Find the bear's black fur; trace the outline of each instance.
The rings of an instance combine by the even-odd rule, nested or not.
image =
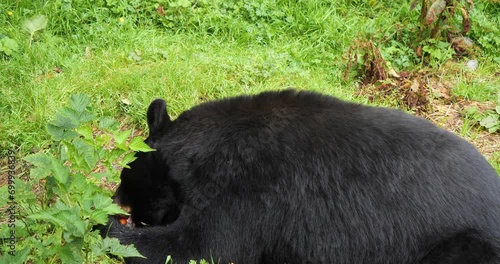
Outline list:
[[[131,208],[131,215],[136,227],[119,224],[115,219],[109,227],[108,235],[117,238],[124,244],[133,244],[148,259],[130,258],[127,263],[164,263],[168,254],[177,263],[185,263],[191,259],[212,258],[220,263],[252,264],[257,263],[346,263],[394,264],[417,263],[500,263],[500,182],[496,172],[471,144],[425,120],[398,111],[349,103],[315,93],[287,90],[233,98],[201,104],[183,113],[175,120],[170,120],[163,99],[152,102],[147,113],[150,135],[146,142],[157,151],[138,154],[138,159],[122,172],[121,183],[115,196],[116,201]]]

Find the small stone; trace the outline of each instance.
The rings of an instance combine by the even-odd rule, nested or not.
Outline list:
[[[478,61],[476,60],[470,60],[466,63],[466,67],[471,70],[474,71],[476,71],[478,68]]]

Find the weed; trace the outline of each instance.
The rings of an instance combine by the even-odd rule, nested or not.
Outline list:
[[[480,125],[484,127],[491,133],[496,133],[494,132],[500,131],[500,94],[499,92],[498,96],[496,108],[492,111],[489,112],[486,117],[485,117],[480,120]]]
[[[475,8],[471,10],[470,15],[472,17],[472,21],[474,25],[471,29],[470,36],[481,46],[484,53],[492,55],[496,63],[500,63],[500,15],[500,8],[498,2],[490,1],[479,1],[475,6]],[[490,12],[483,12],[487,10]]]
[[[472,122],[473,125],[480,126],[486,129],[490,133],[495,133],[500,131],[500,94],[499,92],[497,101],[496,106],[493,110],[481,111],[476,107],[469,107],[464,111],[466,120],[468,120],[468,122]]]
[[[30,34],[29,41],[29,47],[31,47],[33,41],[36,33],[46,28],[47,27],[47,23],[48,21],[46,17],[42,15],[38,15],[31,18],[26,21],[25,21],[23,26],[26,31]]]
[[[12,180],[17,192],[11,194],[10,199],[2,199],[1,207],[6,206],[8,200],[17,202],[9,205],[17,211],[15,225],[7,227],[7,223],[2,224],[2,237],[8,237],[7,232],[16,233],[19,238],[16,242],[17,254],[8,254],[8,249],[2,248],[5,262],[14,261],[21,263],[33,261],[55,262],[60,261],[64,263],[83,262],[89,263],[104,260],[110,254],[124,257],[141,255],[131,246],[121,246],[117,239],[101,239],[98,233],[92,230],[94,225],[107,223],[109,215],[126,213],[113,203],[107,190],[100,187],[104,182],[113,183],[118,181],[116,166],[126,167],[128,163],[134,160],[134,151],[152,151],[139,137],[132,138],[129,144],[126,143],[131,134],[131,130],[119,131],[118,122],[110,118],[97,118],[93,113],[88,95],[78,94],[70,97],[69,105],[57,111],[54,118],[47,126],[47,131],[55,142],[50,150],[30,155],[23,159],[36,166],[30,170],[29,178]],[[2,194],[7,193],[7,185],[0,188]]]
[[[2,53],[5,55],[10,56],[14,53],[19,49],[19,47],[18,43],[14,40],[6,36],[2,35],[0,35],[0,53]]]
[[[420,42],[424,41],[428,43],[430,40],[434,40],[438,43],[443,40],[446,40],[454,45],[455,50],[461,55],[466,54],[471,54],[472,43],[463,44],[464,36],[471,30],[471,22],[469,14],[474,5],[473,1],[469,0],[459,1],[454,1],[436,0],[438,1],[420,0],[420,28],[418,36]],[[415,8],[419,0],[414,0],[411,5],[411,9]],[[423,48],[423,46],[419,46],[419,48]]]
[[[378,47],[376,47],[374,43],[375,41],[372,37],[371,39],[359,40],[355,40],[347,52],[347,67],[344,73],[344,77],[347,81],[349,72],[351,72],[352,68],[359,70],[359,75],[362,79],[363,84],[367,84],[385,80],[388,76],[386,72],[386,63]]]
[[[446,42],[440,41],[433,39],[429,39],[424,42],[422,50],[423,52],[422,56],[423,60],[427,59],[427,64],[434,68],[437,68],[453,57],[454,53],[455,53],[450,44]]]

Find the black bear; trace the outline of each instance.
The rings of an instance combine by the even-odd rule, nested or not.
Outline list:
[[[118,238],[123,244],[133,244],[146,258],[128,258],[127,263],[164,263],[169,254],[176,263],[186,263],[191,259],[213,259],[218,263],[252,264],[257,263],[334,263],[338,264],[363,263],[375,264],[436,263],[500,263],[500,181],[497,173],[471,144],[423,119],[395,110],[371,107],[350,103],[312,92],[286,90],[232,98],[202,104],[184,112],[175,120],[169,119],[165,101],[158,99],[152,102],[147,113],[150,134],[146,142],[157,151],[138,154],[138,158],[121,174],[121,183],[115,195],[115,201],[131,209],[131,224],[122,224],[114,218],[106,228],[107,235]]]

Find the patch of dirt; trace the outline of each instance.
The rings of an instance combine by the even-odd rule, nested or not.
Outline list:
[[[0,187],[8,184],[8,180],[9,172],[11,169],[8,164],[9,160],[13,159],[8,157],[10,156],[14,157],[15,161],[13,165],[14,165],[15,169],[14,170],[14,174],[16,178],[26,178],[26,177],[29,173],[31,166],[26,162],[20,157],[18,152],[16,151],[18,150],[12,150],[15,152],[11,155],[12,154],[6,154],[2,156],[1,155],[0,164]]]
[[[411,72],[400,72],[399,74],[394,72],[392,77],[381,80],[377,80],[373,83],[361,83],[358,95],[368,95],[370,101],[389,100],[398,103],[398,107],[406,109],[410,109],[415,111],[419,114],[423,112],[427,112],[431,109],[430,100],[431,96],[439,96],[445,99],[450,99],[450,87],[444,84],[428,87],[426,79],[430,78],[425,71],[420,71],[415,73]]]
[[[390,78],[375,81],[374,83],[360,84],[359,95],[368,96],[369,100],[373,102],[382,100],[386,101],[395,102],[397,108],[413,111],[418,115],[430,120],[439,126],[456,134],[466,139],[477,147],[486,158],[491,158],[494,153],[500,152],[500,135],[497,133],[490,133],[470,122],[466,124],[465,115],[466,109],[473,107],[483,113],[489,110],[493,110],[496,105],[492,102],[480,102],[464,99],[459,97],[453,96],[453,91],[454,83],[442,79],[434,73],[429,70],[424,69],[417,72],[407,72],[393,73]],[[471,132],[464,133],[464,129]]]
[[[346,69],[344,73],[344,79],[348,80],[348,75],[353,68],[359,68],[360,74],[362,77],[362,85],[374,83],[379,80],[385,80],[387,77],[387,73],[385,68],[386,62],[383,58],[381,54],[379,49],[373,44],[374,42],[373,38],[368,40],[364,39],[355,39],[347,52],[347,65]],[[361,56],[357,55],[361,52]],[[361,65],[357,64],[361,63]]]
[[[432,107],[433,111],[428,113],[423,113],[422,116],[432,121],[441,127],[458,135],[464,138],[475,145],[482,154],[488,158],[492,158],[494,154],[500,152],[500,137],[499,133],[493,134],[486,131],[474,128],[467,128],[467,126],[464,122],[464,114],[466,108],[473,107],[478,109],[479,111],[484,112],[489,109],[493,109],[495,107],[493,102],[481,102],[462,100],[446,104],[439,100],[433,100]],[[472,129],[471,133],[462,133],[463,129]]]
[[[462,99],[453,95],[454,82],[443,79],[442,75],[449,76],[460,74],[463,68],[461,65],[450,61],[443,66],[440,73],[434,69],[424,68],[418,71],[406,71],[396,72],[393,68],[388,68],[386,62],[381,55],[372,38],[363,40],[356,40],[347,52],[347,67],[343,77],[347,79],[351,70],[355,69],[360,73],[361,79],[359,86],[358,95],[366,97],[372,102],[380,101],[393,102],[397,108],[413,111],[418,115],[430,120],[439,126],[455,133],[473,143],[486,158],[491,158],[496,153],[500,153],[500,133],[493,134],[479,128],[470,121],[466,124],[465,115],[466,109],[473,107],[484,113],[488,110],[492,110],[496,107],[493,102],[480,102]],[[500,83],[500,78],[495,75],[491,81]],[[358,61],[358,53],[362,54],[362,59]],[[464,130],[470,131],[464,134]]]

